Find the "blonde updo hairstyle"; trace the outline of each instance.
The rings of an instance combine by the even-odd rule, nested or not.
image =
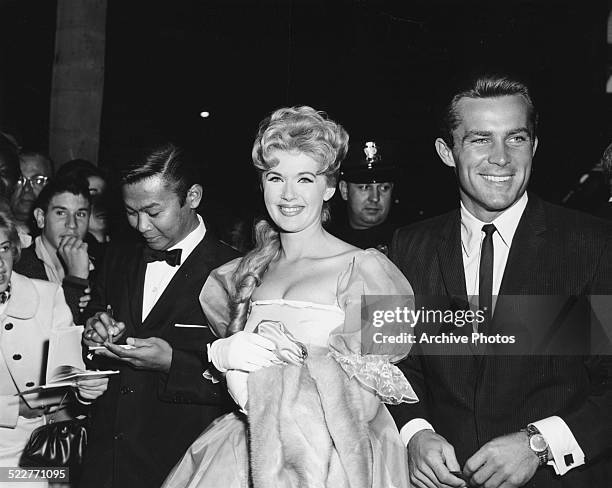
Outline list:
[[[325,113],[306,106],[291,107],[277,110],[261,122],[253,145],[252,154],[253,163],[261,178],[267,172],[279,163],[272,155],[276,151],[296,152],[305,154],[320,164],[319,175],[326,176],[328,187],[335,187],[341,164],[347,152],[349,136],[342,126],[329,119]],[[269,265],[280,254],[280,239],[278,229],[267,220],[260,220],[254,225],[255,248],[242,259],[233,276],[233,288],[230,292],[230,322],[228,328],[228,336],[243,329],[247,318],[250,300],[255,289],[260,283]],[[322,210],[322,222],[328,221],[330,216],[328,205],[325,201]]]

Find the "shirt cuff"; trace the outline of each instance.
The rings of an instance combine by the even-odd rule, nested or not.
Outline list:
[[[422,430],[431,430],[435,432],[435,430],[431,424],[427,420],[420,418],[416,418],[411,420],[403,426],[400,432],[400,436],[405,446],[407,446],[412,437],[418,432]]]
[[[585,463],[585,456],[571,431],[563,419],[557,416],[553,416],[534,422],[531,424],[537,428],[548,443],[552,458],[547,464],[553,467],[557,475],[563,475],[572,469],[580,466]]]

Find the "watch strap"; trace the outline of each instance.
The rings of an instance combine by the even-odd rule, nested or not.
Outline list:
[[[546,465],[548,461],[548,454],[549,450],[548,448],[541,451],[536,451],[532,449],[534,453],[538,456],[539,462],[539,467]],[[541,432],[533,424],[529,424],[524,431],[527,433],[529,446],[531,450],[531,437],[535,435],[541,435]]]

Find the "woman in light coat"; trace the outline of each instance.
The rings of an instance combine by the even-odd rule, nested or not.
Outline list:
[[[72,393],[63,389],[53,389],[45,392],[21,395],[25,391],[46,383],[56,366],[67,365],[85,369],[81,354],[81,327],[76,327],[60,286],[50,282],[32,279],[12,272],[13,265],[20,257],[20,243],[16,227],[12,217],[7,211],[0,210],[0,467],[18,467],[22,452],[33,430],[45,424],[49,414],[66,403]],[[78,399],[84,403],[88,403],[102,394],[107,388],[107,379],[81,380],[74,390]]]

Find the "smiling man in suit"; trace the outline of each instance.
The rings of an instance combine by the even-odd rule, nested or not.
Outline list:
[[[211,421],[229,410],[230,403],[222,385],[214,384],[201,375],[208,368],[207,345],[215,339],[208,327],[198,299],[202,287],[210,271],[237,256],[234,250],[218,241],[205,226],[196,210],[202,198],[202,188],[195,178],[196,172],[185,156],[173,145],[167,144],[137,159],[122,174],[122,191],[129,224],[141,234],[144,242],[139,245],[125,245],[109,250],[96,284],[91,310],[96,313],[87,321],[84,337],[85,346],[105,345],[103,349],[96,350],[94,360],[109,368],[120,369],[120,374],[112,378],[104,404],[97,405],[81,483],[82,487],[158,487],[188,447]]]
[[[492,75],[476,77],[456,91],[445,109],[442,137],[435,141],[436,150],[444,163],[455,170],[459,188],[460,209],[397,231],[391,247],[391,258],[406,275],[418,297],[442,297],[451,309],[468,303],[468,296],[478,297],[479,307],[486,310],[478,330],[487,334],[498,332],[536,334],[548,324],[525,316],[524,309],[500,308],[505,295],[528,300],[536,296],[609,295],[612,291],[611,228],[606,222],[544,202],[526,191],[538,142],[536,135],[536,112],[527,86],[512,78]],[[427,354],[425,346],[416,346],[400,366],[420,397],[420,403],[390,408],[407,446],[412,485],[419,487],[461,486],[508,487],[608,486],[612,437],[612,365],[609,356],[543,354],[540,350],[529,356],[486,354],[495,348],[464,355]],[[589,334],[589,324],[585,321],[580,329],[570,329],[574,341]]]

